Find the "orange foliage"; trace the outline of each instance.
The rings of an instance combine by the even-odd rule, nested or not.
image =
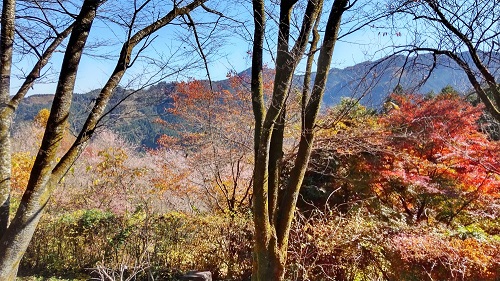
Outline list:
[[[427,100],[419,96],[408,95],[404,96],[392,95],[393,100],[399,104],[400,110],[394,110],[381,120],[391,129],[393,134],[390,139],[390,145],[401,152],[400,157],[395,157],[390,165],[393,169],[386,173],[387,178],[397,176],[400,180],[423,186],[432,192],[437,185],[446,180],[456,182],[455,186],[465,192],[470,192],[479,189],[483,192],[498,196],[498,174],[500,170],[498,143],[489,141],[486,135],[478,131],[478,120],[481,115],[483,108],[479,106],[475,107],[458,97],[446,95]]]
[[[174,123],[159,122],[177,132],[177,136],[162,136],[157,140],[162,150],[170,150],[170,156],[180,160],[174,163],[166,159],[160,165],[163,171],[163,175],[155,180],[155,185],[161,190],[180,191],[195,196],[220,210],[234,210],[239,205],[248,200],[252,172],[253,120],[249,77],[229,72],[228,77],[229,90],[216,86],[212,89],[207,81],[193,80],[177,84],[176,91],[172,96],[173,102],[169,112],[179,117],[181,121]],[[265,86],[266,92],[271,93],[273,85],[271,75],[271,71],[266,71]]]
[[[392,108],[388,113],[360,118],[362,111],[354,109],[344,118],[333,125],[325,124],[328,129],[318,135],[317,145],[312,157],[311,164],[316,166],[309,173],[312,177],[321,178],[332,177],[331,190],[342,189],[353,198],[337,198],[333,195],[330,203],[337,199],[342,203],[346,200],[357,200],[375,195],[385,204],[405,213],[410,221],[420,221],[431,218],[450,223],[460,214],[473,210],[483,209],[491,204],[492,200],[500,200],[500,143],[491,140],[479,130],[478,121],[484,111],[480,105],[476,107],[456,95],[441,94],[434,98],[430,98],[417,95],[394,95],[390,97]],[[362,125],[358,120],[366,120]],[[335,160],[333,166],[331,159]]]
[[[483,108],[479,106],[475,107],[458,96],[442,94],[430,100],[418,95],[392,95],[391,98],[400,108],[391,111],[380,120],[391,131],[386,143],[395,153],[384,156],[382,165],[373,168],[379,171],[380,177],[375,182],[376,188],[384,187],[385,192],[396,192],[397,196],[394,203],[404,209],[406,213],[423,216],[423,211],[433,198],[441,198],[454,206],[442,219],[449,222],[461,211],[473,203],[488,202],[488,198],[499,198],[500,151],[498,142],[490,141],[487,136],[478,130],[478,121],[482,113]]]

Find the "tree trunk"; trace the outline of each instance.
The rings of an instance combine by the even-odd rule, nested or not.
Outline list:
[[[10,114],[2,112],[0,115],[0,184],[0,237],[4,234],[8,226],[9,219],[10,201],[10,191],[11,187],[10,183],[11,171],[11,154],[10,131],[11,121]],[[2,110],[7,112],[7,109]]]
[[[302,107],[302,130],[297,154],[285,188],[283,192],[276,192],[277,188],[285,184],[280,183],[279,170],[282,164],[280,155],[283,142],[283,138],[281,125],[284,119],[285,109],[285,98],[291,88],[292,77],[298,63],[305,51],[305,47],[313,27],[318,28],[316,24],[323,4],[321,0],[308,1],[303,21],[301,31],[293,48],[289,50],[289,33],[290,13],[295,1],[281,1],[278,47],[275,82],[271,104],[264,116],[264,121],[259,123],[261,116],[257,115],[263,110],[254,110],[262,108],[262,104],[253,107],[256,121],[255,145],[256,149],[254,169],[254,211],[255,237],[253,281],[277,281],[284,280],[289,234],[299,192],[306,171],[312,148],[316,121],[324,91],[334,48],[338,35],[342,14],[347,8],[348,0],[334,0],[327,23],[322,47],[318,58],[317,73],[311,93],[311,97],[301,99],[306,103]],[[252,88],[253,102],[258,104],[260,92],[258,88]],[[262,1],[254,1],[254,18],[261,17],[257,12]],[[252,75],[252,83],[258,84],[259,75],[256,70]],[[254,41],[254,53],[260,53],[256,48],[262,48],[258,41]],[[259,68],[258,61],[253,61],[252,69]],[[256,28],[255,33],[262,35],[263,31]]]
[[[262,281],[264,280],[269,281],[273,281],[284,280],[285,273],[286,255],[286,247],[284,251],[277,248],[276,245],[271,246],[271,244],[276,244],[271,242],[270,247],[257,254],[261,259],[257,265],[258,269],[252,277],[252,280],[257,280]],[[274,242],[277,241],[273,238]]]
[[[12,110],[9,106],[10,92],[10,82],[12,59],[13,47],[15,28],[15,10],[16,0],[3,0],[1,21],[2,23],[0,42],[0,238],[6,230],[9,220],[10,196],[11,187],[10,183],[11,171],[11,156],[10,133],[10,129],[12,121]]]
[[[78,66],[90,30],[95,17],[97,8],[102,0],[85,0],[79,15],[76,20],[75,27],[70,37],[61,68],[61,72],[48,122],[39,152],[35,160],[26,191],[22,197],[20,205],[12,222],[0,240],[0,280],[10,281],[15,279],[21,259],[30,242],[43,211],[58,180],[52,177],[52,170],[56,164],[56,153],[62,139],[65,130],[71,104]]]
[[[52,193],[59,181],[75,161],[86,143],[90,138],[103,115],[114,90],[121,80],[131,61],[132,52],[135,46],[143,40],[169,23],[180,15],[187,14],[208,0],[196,0],[182,7],[175,6],[168,14],[149,25],[138,31],[123,44],[115,69],[100,93],[82,129],[71,147],[56,164],[55,153],[64,133],[71,103],[75,79],[80,57],[98,5],[102,3],[102,0],[86,0],[74,25],[61,32],[44,54],[41,59],[36,65],[19,91],[11,101],[11,109],[15,109],[29,87],[45,64],[56,46],[73,30],[67,49],[61,70],[59,82],[41,148],[35,161],[27,188],[15,217],[5,234],[1,238],[0,245],[6,245],[0,249],[0,280],[14,280],[21,259],[30,241],[45,207]]]

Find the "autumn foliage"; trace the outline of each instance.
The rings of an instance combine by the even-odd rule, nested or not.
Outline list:
[[[322,214],[321,220],[307,221],[300,227],[313,230],[296,235],[307,238],[299,248],[315,260],[308,262],[310,271],[301,274],[319,272],[316,278],[326,278],[325,271],[341,279],[360,274],[376,280],[380,276],[390,280],[498,280],[500,263],[498,258],[499,216],[498,210],[500,179],[499,143],[480,130],[479,122],[484,110],[481,106],[474,106],[455,93],[442,93],[434,97],[403,94],[391,94],[384,110],[378,114],[351,100],[345,100],[337,107],[330,110],[323,120],[303,189],[301,209],[307,213],[315,214],[318,207]],[[336,267],[335,264],[350,264],[355,266]],[[348,261],[350,256],[358,256],[356,261]],[[359,252],[355,251],[359,245],[364,249]],[[341,239],[345,231],[351,234]],[[342,232],[337,228],[345,224]]]
[[[371,193],[376,196],[385,204],[405,213],[409,222],[430,218],[449,223],[461,212],[469,208],[484,208],[481,204],[498,199],[499,191],[500,170],[498,142],[492,141],[478,129],[478,122],[483,110],[479,105],[475,107],[457,95],[449,94],[441,94],[434,98],[415,95],[394,95],[390,96],[390,102],[397,106],[380,115],[375,115],[358,106],[348,115],[324,125],[329,128],[319,133],[318,147],[313,162],[310,172],[311,176],[329,176],[317,172],[322,169],[338,175],[332,178],[330,185],[351,191],[352,200],[361,198]],[[330,153],[334,164],[324,168],[323,156]]]
[[[292,226],[286,276],[290,280],[497,280],[500,274],[500,214],[498,210],[500,179],[499,144],[482,131],[480,124],[484,109],[451,92],[445,92],[432,97],[400,93],[389,96],[385,108],[378,110],[370,109],[351,99],[344,99],[338,106],[325,110],[317,127],[316,142],[300,194],[296,218]],[[224,90],[203,81],[180,82],[171,97],[173,102],[168,110],[179,121],[171,123],[160,121],[172,133],[158,138],[159,147],[141,151],[110,131],[101,131],[82,153],[78,162],[64,177],[21,268],[43,271],[45,267],[59,273],[82,268],[100,269],[117,272],[126,265],[138,268],[155,268],[155,275],[167,279],[198,266],[211,270],[216,278],[227,280],[247,280],[251,273],[251,251],[253,228],[250,218],[253,152],[252,147],[252,120],[246,76],[229,74],[230,90]],[[24,188],[40,135],[33,134],[30,143],[17,141],[13,155],[13,181],[16,191]],[[38,117],[13,136],[17,140],[36,130],[46,114],[42,110]],[[295,143],[290,142],[285,149],[282,177],[286,182],[291,165],[288,161],[295,152]],[[288,122],[299,125],[301,121],[291,114]],[[48,253],[40,258],[40,251]]]
[[[392,149],[393,153],[384,157],[378,178],[375,183],[380,195],[393,197],[394,204],[399,206],[410,216],[417,220],[427,216],[425,212],[429,206],[435,210],[435,218],[449,223],[461,212],[470,207],[481,208],[481,204],[498,198],[499,192],[500,168],[498,143],[490,141],[485,134],[478,130],[478,121],[482,113],[482,106],[474,107],[456,95],[442,94],[430,100],[420,96],[404,95],[393,95],[392,99],[399,105],[399,110],[392,110],[380,120],[390,131],[386,142]]]
[[[228,89],[223,89],[219,86],[211,84],[207,81],[192,80],[178,83],[175,92],[172,96],[173,101],[172,106],[167,111],[183,120],[174,124],[160,121],[168,128],[176,132],[176,136],[163,135],[159,138],[160,150],[177,151],[175,161],[161,164],[165,173],[162,177],[155,180],[160,189],[172,191],[176,190],[177,194],[186,194],[186,187],[189,191],[190,197],[204,203],[205,207],[224,212],[231,212],[247,210],[249,206],[250,192],[252,180],[252,163],[253,159],[252,142],[253,121],[251,113],[251,96],[249,90],[249,77],[242,74],[228,73]],[[272,88],[272,81],[268,77],[265,89],[269,92]],[[162,153],[158,151],[153,153]]]

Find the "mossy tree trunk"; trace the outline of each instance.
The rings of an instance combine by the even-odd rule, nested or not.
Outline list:
[[[13,113],[28,90],[39,75],[41,70],[47,63],[51,55],[60,43],[71,33],[62,65],[57,88],[41,146],[35,161],[26,190],[12,222],[8,225],[8,205],[7,207],[5,229],[0,238],[0,280],[5,281],[15,280],[20,261],[27,248],[36,228],[38,222],[57,184],[79,156],[86,143],[90,139],[103,115],[115,88],[117,87],[131,62],[133,49],[152,34],[170,23],[179,16],[187,14],[208,0],[195,0],[183,6],[176,5],[164,16],[134,33],[134,20],[131,21],[129,36],[123,45],[114,70],[99,95],[82,129],[74,142],[58,162],[56,158],[56,152],[61,142],[69,115],[76,75],[81,56],[98,7],[104,0],[85,0],[76,21],[62,32],[58,34],[56,38],[43,54],[16,95],[9,100],[8,94],[5,102]],[[0,169],[10,165],[10,150],[6,153],[9,158],[7,162],[0,158]],[[135,16],[144,6],[141,6],[134,12]],[[6,28],[2,20],[2,31]],[[5,117],[2,115],[2,124]],[[6,183],[11,180],[7,178]]]
[[[282,163],[283,132],[286,110],[285,99],[292,87],[292,78],[298,63],[304,55],[311,32],[315,29],[311,50],[315,51],[318,38],[317,25],[323,5],[322,0],[309,0],[305,10],[301,28],[294,45],[290,47],[290,17],[296,1],[280,1],[280,11],[275,82],[270,105],[266,110],[264,102],[262,77],[263,67],[262,63],[265,26],[264,0],[253,0],[255,26],[252,65],[252,97],[255,120],[255,154],[253,204],[255,232],[253,280],[263,281],[284,280],[289,234],[297,200],[311,152],[314,136],[314,127],[325,87],[334,48],[338,35],[342,15],[349,8],[347,0],[336,0],[332,3],[318,60],[315,80],[310,91],[303,91],[306,95],[310,92],[310,96],[302,99],[303,122],[298,150],[290,176],[286,183],[280,182],[280,170]],[[306,76],[310,78],[312,62],[312,58],[308,64]]]
[[[11,125],[14,114],[20,103],[40,75],[42,70],[47,64],[55,51],[60,45],[70,34],[74,26],[74,22],[60,32],[56,34],[52,41],[41,55],[38,60],[26,77],[21,86],[17,91],[14,96],[10,96],[10,65],[13,51],[12,50],[14,35],[12,31],[15,27],[13,20],[15,16],[14,12],[15,8],[15,1],[7,0],[3,2],[3,9],[2,32],[7,33],[1,37],[2,47],[0,51],[2,55],[2,75],[1,84],[0,129],[0,213],[0,236],[1,238],[7,229],[9,221],[11,182],[10,178],[11,168],[11,158],[10,135]]]
[[[56,164],[56,153],[62,140],[68,119],[79,62],[93,22],[100,0],[86,0],[83,4],[80,13],[77,17],[75,27],[70,37],[62,65],[59,79],[51,111],[40,149],[34,163],[26,191],[21,200],[20,205],[14,219],[3,234],[0,243],[0,280],[15,280],[20,261],[30,242],[38,222],[52,192],[57,183],[58,179],[51,177],[51,173]]]
[[[10,130],[12,119],[12,109],[9,105],[10,93],[10,82],[12,59],[13,47],[15,28],[15,0],[3,0],[1,21],[2,23],[0,42],[0,237],[7,229],[9,218],[10,196],[11,159]]]

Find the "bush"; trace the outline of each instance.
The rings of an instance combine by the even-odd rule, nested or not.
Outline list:
[[[174,280],[180,273],[192,270],[208,270],[212,272],[215,280],[249,280],[251,273],[253,230],[250,215],[238,214],[188,214],[180,212],[170,212],[162,214],[150,214],[139,207],[135,212],[118,215],[97,210],[83,210],[57,216],[44,216],[31,244],[22,262],[21,271],[53,276],[86,273],[98,278],[100,273],[121,274],[127,277],[136,276],[138,280],[147,280],[149,274],[157,280]],[[490,234],[492,226],[485,231],[480,224],[454,228],[444,225],[407,225],[403,216],[387,214],[383,220],[379,213],[374,214],[370,204],[357,204],[347,213],[331,210],[327,213],[316,211],[308,212],[308,216],[298,213],[291,230],[286,280],[500,280],[500,240],[497,235]]]
[[[391,252],[393,262],[397,270],[393,272],[393,278],[400,280],[410,280],[407,276],[412,276],[416,280],[500,280],[500,242],[493,237],[489,237],[484,234],[479,238],[471,233],[464,235],[464,230],[462,229],[455,233],[447,231],[440,231],[436,229],[425,229],[420,231],[410,231],[395,235],[391,240],[389,252]]]
[[[452,227],[438,224],[430,226],[423,223],[418,225],[408,225],[402,220],[384,220],[372,214],[365,207],[353,208],[346,216],[335,213],[325,214],[317,212],[310,216],[298,216],[293,225],[290,241],[287,279],[292,280],[413,280],[500,280],[500,240],[498,236],[489,234],[476,225],[471,225],[454,229]]]
[[[309,217],[299,217],[294,223],[289,251],[289,261],[291,269],[287,272],[289,280],[382,280],[392,268],[385,255],[385,248],[391,232],[399,227],[393,224],[393,230],[389,229],[386,224],[367,212],[362,207],[344,215],[333,213],[328,214],[316,213]]]
[[[251,268],[251,260],[252,230],[247,215],[188,215],[177,211],[163,214],[150,214],[138,208],[135,213],[127,213],[120,216],[97,210],[84,210],[58,216],[45,216],[40,223],[32,242],[22,261],[20,272],[54,275],[109,270],[114,272],[125,271],[128,275],[140,272],[139,277],[151,274],[162,277],[175,276],[175,272],[185,272],[191,270],[210,270],[216,279],[222,278],[236,280],[244,280],[250,276]]]

